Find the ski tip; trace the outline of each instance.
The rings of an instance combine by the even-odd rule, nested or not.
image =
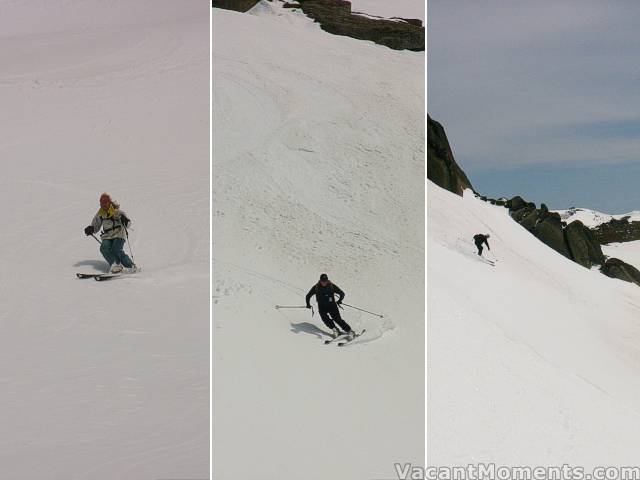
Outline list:
[[[110,279],[121,276],[122,275],[118,273],[116,274],[108,274],[100,275],[93,278],[97,281],[101,281],[105,280]]]

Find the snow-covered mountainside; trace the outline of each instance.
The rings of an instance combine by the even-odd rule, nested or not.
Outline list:
[[[628,216],[630,222],[636,221],[640,221],[640,211],[635,211],[624,214],[613,215],[600,212],[590,209],[578,208],[574,207],[566,210],[556,210],[560,215],[562,220],[568,222],[579,220],[586,226],[592,228],[615,219],[619,220]]]
[[[428,460],[430,465],[463,465],[480,462],[508,465],[632,465],[637,464],[637,434],[640,424],[640,287],[584,268],[553,251],[510,218],[506,209],[477,200],[469,190],[463,199],[428,182],[428,346],[427,367],[428,395]],[[477,258],[472,238],[476,232],[490,233],[491,252],[498,260],[494,267]]]
[[[0,202],[3,206],[2,247],[0,251],[0,418],[0,477],[4,479],[100,479],[207,478],[209,469],[209,318],[208,5],[197,0],[175,2],[167,0],[61,1],[0,1],[0,125],[2,133],[0,144]],[[98,209],[98,199],[102,191],[109,191],[133,219],[131,242],[136,262],[143,266],[142,273],[102,283],[77,279],[74,272],[99,270],[106,266],[93,239],[82,232]]]
[[[424,53],[401,51],[324,32],[306,17],[265,1],[247,14],[213,9],[213,248],[214,292],[213,323],[213,478],[360,480],[395,476],[394,462],[424,463],[424,184]],[[385,315],[383,319],[345,307],[342,315],[354,328],[368,331],[346,348],[322,344],[327,327],[307,309],[274,309],[274,305],[304,305],[304,296],[324,271],[347,293],[345,302]]]

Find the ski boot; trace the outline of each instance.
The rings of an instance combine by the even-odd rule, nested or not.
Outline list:
[[[114,274],[117,273],[121,273],[123,270],[123,266],[120,264],[115,263],[111,266],[110,271],[110,273]]]

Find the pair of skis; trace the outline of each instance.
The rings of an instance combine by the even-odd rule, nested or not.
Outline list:
[[[488,264],[492,266],[495,266],[497,260],[491,259],[488,258],[482,255],[477,255],[477,253],[476,253],[472,256],[475,258],[484,263]]]
[[[324,341],[324,345],[328,345],[333,343],[338,340],[338,346],[341,347],[346,345],[354,340],[363,334],[366,330],[365,328],[361,331],[355,333],[354,337],[349,337],[347,333],[341,333],[340,335],[331,338]]]
[[[102,281],[112,279],[121,276],[122,272],[118,273],[76,273],[77,278],[81,279],[85,279],[92,278],[97,281]]]

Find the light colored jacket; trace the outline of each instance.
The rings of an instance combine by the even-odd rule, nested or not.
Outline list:
[[[129,218],[125,212],[111,205],[107,211],[100,208],[93,218],[91,224],[97,233],[102,227],[101,239],[108,240],[119,238],[126,239],[126,233],[121,220],[121,214],[128,218]]]

